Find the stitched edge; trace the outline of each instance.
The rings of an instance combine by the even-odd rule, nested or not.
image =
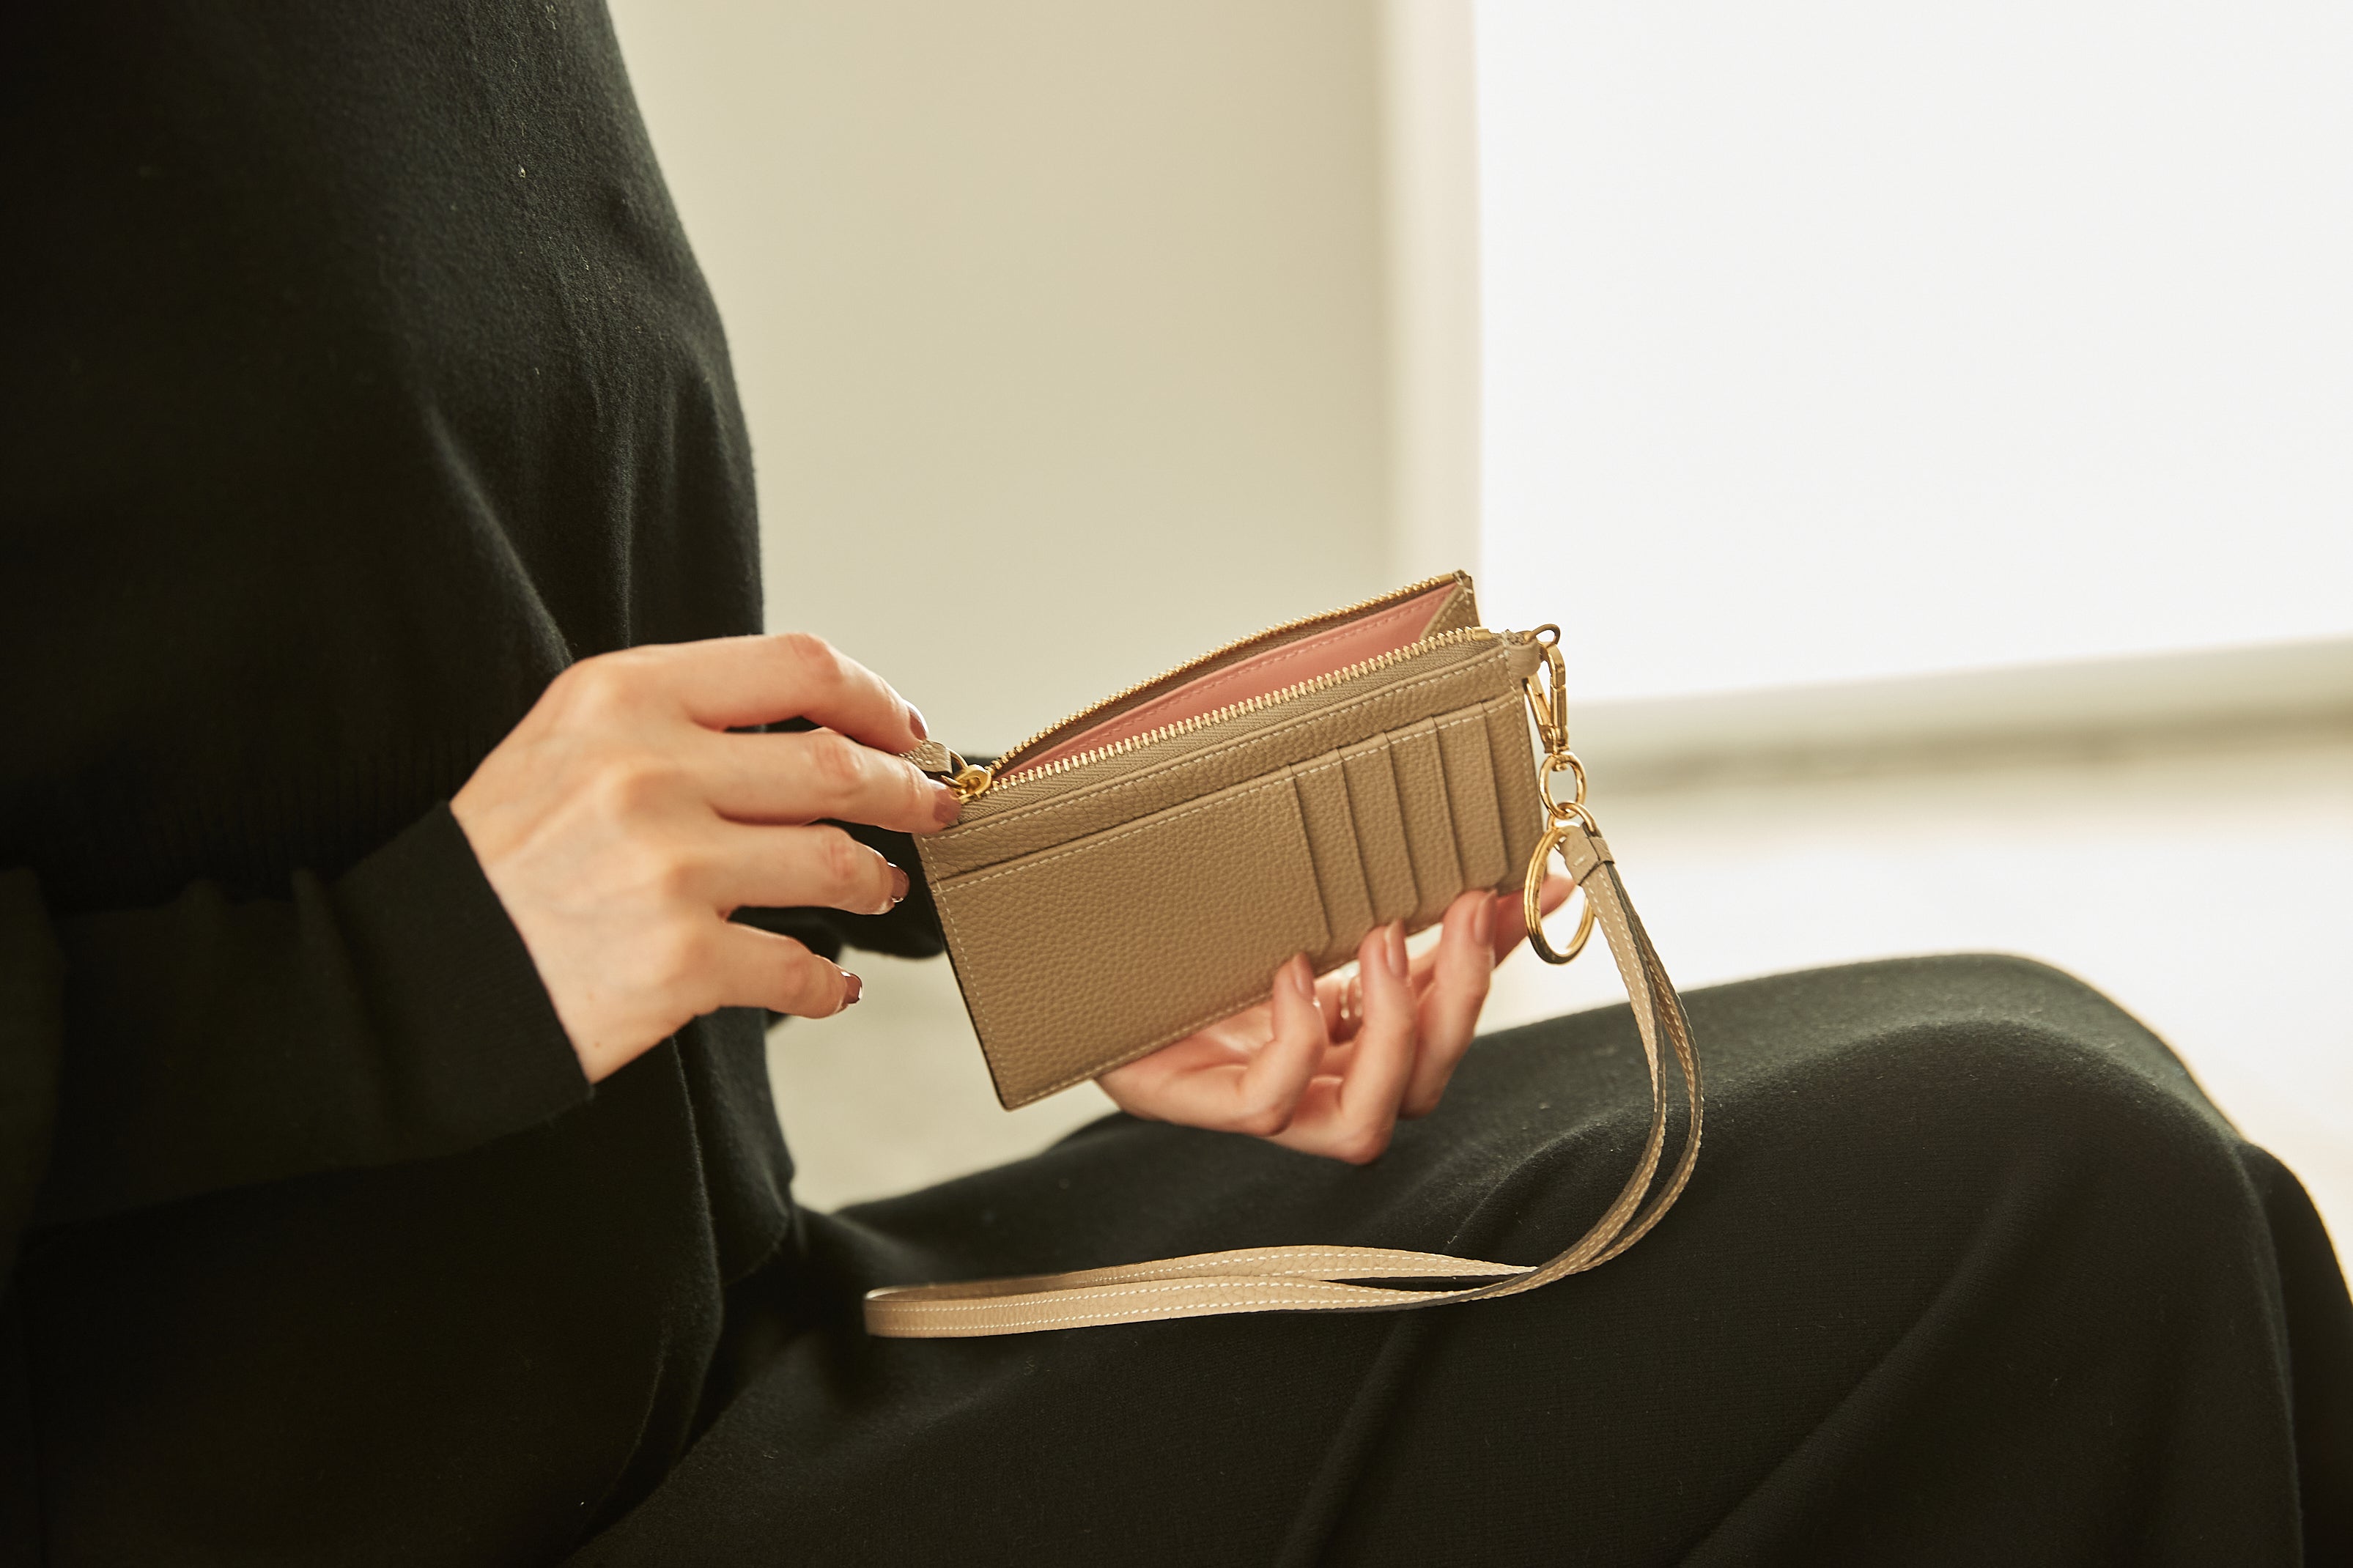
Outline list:
[[[1024,857],[1021,865],[977,870],[943,882],[939,892],[960,891],[990,880],[1036,870],[1068,856],[1101,849],[1135,834],[1172,824],[1198,812],[1215,808],[1341,765],[1335,762],[1311,766],[1293,763],[1259,782],[1234,786],[1171,811],[1121,828],[1103,830],[1108,836],[1089,835],[1064,844],[1033,852],[1034,858]]]
[[[1248,1005],[1246,993],[1242,1001],[1228,1000],[1203,1015],[1107,1065],[1083,1069],[1025,1098],[1021,1103],[1031,1103],[1102,1075],[1187,1036]],[[1115,840],[1091,837],[1043,853],[1043,858],[1018,867],[970,874],[969,879],[945,881],[935,890],[935,903],[953,949],[957,927],[948,895],[986,880],[1038,868],[1053,859],[1106,846]],[[1182,808],[1174,815],[1113,831],[1120,838],[1276,787],[1293,786],[1295,778],[1341,765],[1337,761],[1301,772],[1298,763],[1284,768],[1281,773]],[[968,990],[965,994],[978,1031],[985,1037],[991,1029],[983,1005]],[[1304,841],[1303,814],[1300,831]]]
[[[1657,1019],[1672,1038],[1677,1060],[1685,1072],[1694,1121],[1672,1189],[1656,1201],[1646,1219],[1630,1213],[1611,1227],[1608,1214],[1573,1248],[1545,1265],[1515,1268],[1514,1277],[1481,1285],[1434,1291],[1407,1291],[1306,1280],[1285,1281],[1282,1288],[1292,1291],[1327,1289],[1376,1298],[1359,1310],[1395,1310],[1515,1293],[1608,1260],[1650,1227],[1680,1194],[1696,1150],[1700,1095],[1693,1045],[1676,1006],[1674,1020]],[[870,1330],[895,1316],[958,1311],[996,1310],[1020,1315],[1002,1331],[1025,1331],[1060,1324],[1139,1319],[1139,1309],[1121,1309],[1104,1312],[1027,1316],[1025,1304],[1063,1294],[1089,1300],[1233,1288],[1267,1288],[1263,1281],[1248,1283],[1198,1276],[1181,1278],[1184,1283],[1116,1289],[1104,1283],[942,1301],[917,1300],[928,1287],[902,1287],[870,1293],[866,1310]],[[1612,866],[1598,909],[1640,1024],[1650,1025],[1647,1004],[1656,1005],[1656,994],[1634,986],[1619,937],[1638,950],[1645,978],[1672,999],[1674,991],[1646,942],[1639,939],[1630,909],[1621,907]],[[1142,1321],[1220,1314],[1261,1308],[1279,1310],[1351,1310],[1293,1298],[1220,1300],[1141,1312]],[[1206,1263],[1329,1256],[1345,1258],[1377,1256],[1401,1259],[1447,1258],[1451,1261],[1482,1262],[1393,1249],[1286,1247],[1261,1254],[1193,1255]],[[1661,1065],[1649,1027],[1643,1027],[1653,1094],[1653,1138],[1663,1130],[1664,1108],[1659,1079]],[[1656,1172],[1657,1151],[1651,1151],[1638,1176],[1642,1191],[1630,1190],[1636,1211]],[[1611,866],[1605,847],[1598,845],[1593,873]],[[1641,1226],[1631,1237],[1615,1239],[1630,1219]],[[1151,1264],[1082,1272],[1107,1272],[1153,1268]],[[1612,1237],[1601,1237],[1605,1227],[1612,1230]],[[1626,1202],[1623,1194],[1611,1213]]]
[[[1285,646],[1250,656],[1219,671],[1185,682],[1177,688],[1134,708],[1108,719],[1060,744],[1038,760],[1041,763],[1058,752],[1066,753],[1099,728],[1129,722],[1176,702],[1179,697],[1193,695],[1231,683],[1246,669],[1271,668],[1316,650],[1323,632]],[[1360,621],[1345,623],[1328,630],[1332,634],[1360,631],[1366,627],[1407,618],[1419,600],[1414,598]],[[1432,621],[1448,607],[1442,605],[1431,616]],[[1147,722],[1137,733],[1157,726]]]
[[[1326,1280],[1284,1280],[1284,1290],[1334,1290],[1344,1295],[1366,1295],[1385,1301],[1433,1302],[1457,1295],[1457,1290],[1386,1290],[1380,1286],[1338,1286]],[[995,1300],[974,1300],[970,1302],[895,1302],[886,1298],[870,1305],[881,1314],[934,1314],[938,1311],[1019,1311],[1022,1299],[999,1297]],[[1111,1302],[1134,1295],[1175,1295],[1185,1290],[1217,1290],[1219,1280],[1191,1280],[1179,1286],[1137,1286],[1130,1290],[1103,1290],[1092,1285],[1082,1288],[1090,1302]],[[1285,1298],[1262,1298],[1252,1302],[1205,1302],[1205,1307],[1278,1307]],[[1102,1310],[1041,1319],[1037,1323],[1073,1323],[1081,1319],[1100,1319]]]
[[[1461,715],[1434,726],[1440,737],[1440,773],[1449,801],[1449,822],[1454,837],[1458,871],[1467,889],[1477,885],[1470,881],[1463,845],[1463,812],[1453,773],[1457,765],[1448,762],[1443,737],[1448,731],[1477,727],[1479,733],[1475,754],[1483,761],[1488,797],[1497,808],[1497,835],[1505,865],[1504,877],[1510,876],[1511,852],[1502,830],[1500,793],[1494,788],[1489,710],[1502,701],[1500,698],[1462,710]],[[1461,785],[1461,795],[1476,796],[1469,779]],[[1503,887],[1500,881],[1485,885],[1492,889]]]
[[[1025,1319],[997,1332],[1030,1331],[1065,1325],[1099,1321],[1172,1320],[1198,1315],[1225,1315],[1251,1309],[1291,1310],[1349,1310],[1336,1305],[1271,1299],[1251,1299],[1240,1300],[1191,1304],[1153,1310],[1132,1308],[1105,1312],[1066,1314]],[[1432,1305],[1459,1299],[1457,1292],[1397,1292],[1394,1299],[1362,1304],[1365,1310]],[[982,1334],[955,1337],[982,1337],[992,1331],[984,1330]],[[882,1333],[877,1337],[902,1337]]]
[[[1369,703],[1469,673],[1477,673],[1481,663],[1505,664],[1508,650],[1500,645],[1485,655],[1393,685],[1379,686],[1348,700],[1292,720],[1288,725],[1270,728],[1261,733],[1278,734],[1287,729],[1322,718],[1348,713]],[[971,825],[976,830],[1015,821],[1074,801],[1135,784],[1202,754],[1198,750],[1141,773],[1103,783],[1012,810],[987,822]],[[1474,706],[1496,700],[1483,696],[1473,700]],[[948,835],[958,831],[951,826]]]
[[[1110,830],[1112,837],[1085,836],[1064,845],[1033,852],[1039,858],[1018,866],[979,869],[943,880],[935,888],[935,903],[952,948],[956,945],[958,926],[951,902],[951,895],[996,879],[1040,868],[1059,858],[1104,847],[1134,834],[1173,822],[1198,812],[1237,801],[1247,795],[1287,784],[1295,785],[1295,780],[1345,766],[1346,752],[1335,752],[1333,761],[1288,764],[1258,783],[1249,783],[1176,809],[1173,815]],[[1134,1061],[1225,1017],[1249,1003],[1250,993],[1242,993],[1239,1000],[1228,998],[1166,1034],[1107,1064],[1078,1072],[1028,1094],[1019,1103],[1033,1103]],[[1461,710],[1451,710],[1441,726],[1433,716],[1413,721],[1397,731],[1381,731],[1356,746],[1366,750],[1376,742],[1387,750],[1390,734],[1409,732],[1422,724],[1429,724],[1434,742],[1438,731],[1484,722],[1487,710],[1503,703],[1504,698],[1482,698]],[[1448,669],[1360,700],[1348,707],[1360,706],[1383,695],[1433,682],[1461,672]],[[985,1037],[991,1030],[985,1005],[968,992],[966,996],[979,1031]],[[1440,759],[1441,790],[1446,787],[1442,754]],[[1369,906],[1371,888],[1367,875],[1366,889]],[[1460,876],[1460,852],[1457,848],[1457,871]],[[1450,795],[1450,832],[1451,828],[1451,803]],[[1304,834],[1303,807],[1301,831]]]
[[[1499,1275],[1525,1271],[1529,1266],[1504,1265],[1453,1255],[1390,1248],[1293,1246],[1261,1251],[1193,1255],[1204,1268],[1213,1263],[1220,1268],[1266,1261],[1307,1265],[1319,1259],[1330,1264],[1359,1265],[1416,1263],[1433,1260],[1486,1269]],[[1085,1283],[1043,1287],[1038,1292],[1010,1292],[1016,1294],[1090,1289],[1121,1283],[1125,1279],[1201,1279],[1208,1275],[1187,1275],[1176,1267],[1188,1260],[1182,1258],[1068,1272],[1122,1276]],[[919,1291],[931,1286],[885,1287],[892,1290]],[[1042,1279],[1065,1277],[1049,1275],[1013,1278]]]
[[[1329,794],[1345,825],[1339,851],[1343,863],[1333,866],[1333,876],[1327,878],[1316,852],[1315,836],[1311,828],[1308,835],[1311,864],[1314,867],[1318,895],[1324,906],[1327,930],[1327,949],[1317,959],[1319,975],[1345,963],[1363,936],[1360,930],[1356,941],[1342,944],[1334,918],[1335,892],[1346,882],[1348,866],[1354,868],[1356,893],[1360,896],[1366,921],[1363,931],[1371,929],[1371,891],[1362,861],[1362,837],[1345,777],[1346,750],[1338,747],[1327,753],[1332,762],[1315,771],[1336,771],[1341,774]],[[1310,791],[1298,791],[1303,828],[1308,826]],[[1356,922],[1351,918],[1347,929],[1356,929]]]
[[[1453,1261],[1479,1262],[1482,1260],[1455,1258],[1452,1255],[1424,1253],[1413,1249],[1353,1247],[1335,1245],[1318,1247],[1311,1244],[1284,1246],[1255,1251],[1242,1250],[1194,1256],[1189,1259],[1163,1259],[1148,1264],[1105,1267],[1109,1268],[1158,1268],[1165,1265],[1187,1261],[1216,1262],[1221,1265],[1268,1261],[1323,1259],[1340,1261],[1381,1259],[1398,1261],[1440,1257]],[[1498,1268],[1519,1267],[1494,1265]]]

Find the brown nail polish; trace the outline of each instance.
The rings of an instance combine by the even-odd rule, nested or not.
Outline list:
[[[904,900],[911,889],[911,879],[907,872],[894,864],[889,864],[888,868],[891,874],[892,890],[890,902],[894,906]]]
[[[943,826],[954,824],[960,815],[962,802],[954,790],[944,784],[935,785],[934,813],[936,820]]]
[[[910,703],[906,705],[907,712],[911,727],[918,742],[928,740],[928,730],[926,722],[919,710]]]
[[[862,991],[862,980],[855,973],[843,971],[844,993],[841,1006],[845,1008],[855,1004],[860,1000]]]

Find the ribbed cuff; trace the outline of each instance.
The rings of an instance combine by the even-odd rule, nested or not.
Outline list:
[[[452,815],[445,805],[437,807],[340,879],[333,893],[369,1012],[382,1039],[397,1044],[388,1055],[387,1095],[396,1107],[393,1121],[419,1141],[414,1152],[455,1151],[544,1121],[589,1099],[591,1089],[527,949]]]
[[[31,1215],[49,1154],[56,1113],[62,1033],[63,964],[33,872],[19,868],[0,872],[0,1289],[4,1289],[15,1256],[17,1236]]]

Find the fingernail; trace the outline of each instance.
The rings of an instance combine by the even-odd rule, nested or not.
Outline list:
[[[1408,973],[1408,957],[1402,922],[1390,925],[1384,945],[1384,959],[1389,973],[1402,979]]]
[[[845,1008],[857,1003],[860,998],[862,991],[862,980],[856,974],[843,970],[844,992],[841,1006]]]
[[[1284,973],[1287,982],[1297,995],[1312,1004],[1314,1000],[1314,988],[1312,973],[1307,965],[1296,961],[1285,965]]]
[[[909,722],[917,740],[921,742],[928,739],[928,730],[926,722],[921,711],[911,703],[906,705]]]
[[[1472,917],[1472,935],[1479,942],[1492,945],[1495,915],[1495,900],[1492,897],[1481,899]]]
[[[890,902],[894,906],[904,900],[911,889],[911,879],[907,872],[894,864],[886,863],[891,873],[892,890]]]
[[[943,826],[954,824],[960,815],[962,802],[955,791],[944,784],[936,784],[934,788],[934,813],[937,822]]]

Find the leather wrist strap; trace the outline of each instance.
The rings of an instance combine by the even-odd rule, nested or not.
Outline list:
[[[869,1332],[888,1338],[972,1337],[1241,1312],[1285,1310],[1365,1311],[1408,1310],[1515,1294],[1598,1266],[1626,1249],[1655,1225],[1689,1182],[1700,1142],[1703,1099],[1699,1066],[1683,1006],[1623,889],[1605,841],[1582,821],[1567,820],[1549,833],[1606,939],[1630,996],[1647,1062],[1653,1105],[1650,1128],[1638,1165],[1608,1210],[1576,1244],[1539,1266],[1514,1266],[1431,1253],[1375,1247],[1288,1246],[1208,1254],[1060,1274],[881,1289],[867,1294],[863,1311]],[[1674,1166],[1653,1194],[1669,1129],[1662,1057],[1671,1051],[1684,1080],[1689,1123]],[[1452,1288],[1414,1289],[1349,1281],[1466,1279],[1486,1282]]]

